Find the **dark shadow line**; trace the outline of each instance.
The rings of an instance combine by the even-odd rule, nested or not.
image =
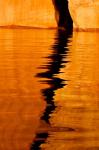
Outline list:
[[[46,101],[46,107],[44,112],[41,117],[41,120],[45,122],[49,127],[50,125],[50,119],[51,115],[55,110],[56,106],[57,107],[54,102],[55,91],[58,89],[62,88],[66,85],[66,81],[62,79],[57,77],[58,74],[60,74],[60,69],[65,66],[63,65],[69,62],[67,61],[64,62],[64,57],[65,59],[68,54],[68,41],[69,39],[72,35],[72,31],[70,32],[65,31],[67,30],[58,30],[55,40],[55,43],[51,46],[52,50],[53,50],[51,55],[48,56],[48,64],[46,65],[41,66],[41,68],[44,68],[48,70],[46,72],[42,72],[37,74],[36,77],[40,78],[42,83],[44,82],[48,84],[49,86],[49,88],[42,89],[41,92],[43,96],[45,101]],[[41,144],[45,143],[45,142],[49,135],[49,131],[47,130],[44,131],[44,128],[43,131],[37,133],[34,141],[30,149],[33,150],[38,150],[42,149],[40,147]]]

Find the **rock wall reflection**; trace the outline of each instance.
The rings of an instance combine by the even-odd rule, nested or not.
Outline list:
[[[50,53],[49,46],[53,43],[54,31],[55,30],[39,30],[9,29],[3,29],[1,30],[0,31],[0,150],[29,150],[33,139],[34,139],[36,133],[40,123],[40,117],[45,108],[45,103],[43,100],[43,96],[41,95],[41,91],[45,86],[44,84],[42,85],[35,76],[39,70],[41,72],[44,70],[39,68],[40,64],[44,62],[46,62],[46,58],[49,54]]]
[[[21,150],[38,150],[36,149],[54,150],[98,150],[99,148],[99,134],[98,130],[99,122],[98,116],[99,116],[99,66],[99,44],[98,46],[99,33],[93,32],[74,32],[73,37],[68,32],[59,30],[55,35],[56,30],[37,30],[15,29],[13,30],[5,29],[0,31],[0,150]]]
[[[40,67],[43,68],[47,69],[47,71],[43,72],[37,74],[37,77],[41,78],[41,82],[44,83],[48,84],[50,86],[47,88],[45,88],[41,90],[41,94],[43,95],[45,102],[46,100],[47,105],[45,110],[41,117],[41,120],[42,126],[39,127],[36,137],[31,147],[31,150],[34,150],[41,149],[43,143],[45,143],[47,139],[49,139],[50,130],[51,131],[56,131],[61,130],[63,129],[59,126],[52,126],[50,120],[53,114],[57,107],[57,105],[55,102],[56,91],[59,89],[63,88],[66,84],[65,81],[66,83],[65,79],[60,78],[59,75],[59,74],[63,73],[61,71],[62,67],[63,69],[66,62],[67,65],[68,61],[69,60],[63,60],[67,57],[68,53],[68,42],[70,37],[72,33],[72,31],[69,33],[65,31],[59,30],[56,35],[55,38],[55,43],[51,46],[52,52],[47,58],[48,59],[48,63],[46,64],[42,64],[44,65]],[[71,130],[71,129],[66,127],[66,130]]]
[[[99,66],[98,68],[99,62],[99,47],[98,43],[99,33],[93,32],[95,33],[89,32],[73,32],[73,39],[66,40],[66,34],[62,35],[63,39],[57,40],[56,44],[54,44],[53,49],[53,53],[47,58],[51,58],[48,66],[47,64],[48,71],[44,73],[39,74],[39,77],[44,77],[43,83],[46,82],[50,87],[42,91],[42,93],[46,101],[48,100],[53,101],[53,109],[50,113],[45,110],[43,118],[46,122],[45,114],[48,113],[46,126],[45,127],[43,123],[43,127],[38,133],[46,133],[46,135],[43,139],[38,136],[36,138],[37,141],[40,141],[39,145],[38,149],[55,150],[80,150],[78,149],[87,150],[99,150],[99,131],[98,133],[99,121],[98,117],[99,115],[99,108],[98,110],[99,102]],[[62,40],[64,44],[58,42]]]

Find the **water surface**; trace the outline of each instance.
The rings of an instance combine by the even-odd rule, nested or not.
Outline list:
[[[99,115],[99,66],[99,47],[98,43],[99,33],[85,32],[75,32],[72,34],[65,31],[29,29],[2,29],[0,32],[0,150],[35,150],[39,149],[44,150],[80,150],[78,149],[87,150],[99,150],[99,131],[98,133],[99,121],[98,117]]]

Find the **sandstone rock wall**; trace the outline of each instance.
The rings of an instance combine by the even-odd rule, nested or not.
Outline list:
[[[69,8],[71,15],[73,19],[74,24],[74,28],[77,29],[87,30],[94,29],[99,29],[99,0],[69,0]]]
[[[55,12],[54,7],[52,3],[52,0],[0,0],[0,26],[13,26],[17,25],[22,26],[43,27],[47,27],[49,28],[51,27],[55,27],[57,26],[55,18]],[[74,29],[80,29],[84,30],[95,29],[99,29],[99,0],[68,0],[69,2],[69,9],[73,22]]]
[[[0,0],[0,26],[4,26],[9,25],[13,26],[14,25],[28,26],[41,27],[55,27],[56,25],[56,23],[54,15],[54,7],[51,0]]]

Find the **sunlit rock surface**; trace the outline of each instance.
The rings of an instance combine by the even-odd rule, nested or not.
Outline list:
[[[73,19],[74,24],[74,28],[79,29],[89,30],[92,29],[99,29],[99,0],[69,0],[69,8],[71,15]]]
[[[13,26],[17,25],[22,26],[42,27],[56,27],[56,22],[54,16],[54,10],[53,5],[51,0],[19,0],[0,0],[0,26],[6,26],[8,25]]]

